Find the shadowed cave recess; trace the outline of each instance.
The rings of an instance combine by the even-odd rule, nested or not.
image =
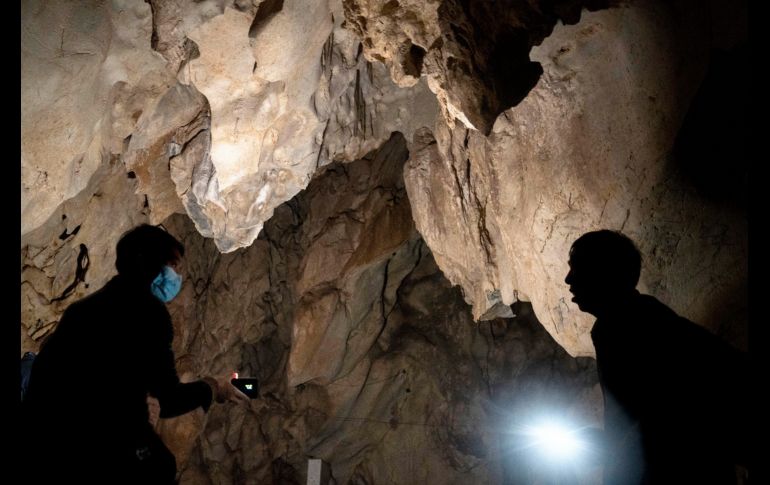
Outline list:
[[[69,305],[100,288],[114,275],[115,242],[139,223],[161,224],[186,246],[182,291],[168,306],[174,324],[176,367],[182,380],[234,372],[260,379],[260,396],[245,406],[223,404],[160,422],[159,434],[176,456],[181,484],[307,484],[309,459],[323,459],[337,484],[532,484],[556,481],[554,471],[532,456],[521,437],[531,423],[553,416],[579,427],[602,426],[603,400],[590,333],[594,318],[576,308],[565,282],[570,244],[583,233],[602,228],[620,230],[636,242],[644,258],[639,287],[740,350],[747,350],[747,192],[749,157],[745,147],[747,5],[739,1],[687,1],[245,0],[56,1],[26,0],[21,3],[21,353],[38,350]],[[589,461],[571,467],[566,483],[601,484],[602,466]]]

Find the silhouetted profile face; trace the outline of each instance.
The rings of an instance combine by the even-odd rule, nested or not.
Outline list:
[[[574,242],[570,251],[569,262],[570,269],[565,279],[573,296],[572,300],[582,311],[598,316],[605,311],[633,292],[638,281],[641,263],[641,257],[633,242],[625,236],[614,231],[602,230],[584,234]]]

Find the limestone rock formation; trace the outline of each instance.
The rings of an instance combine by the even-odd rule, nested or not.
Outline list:
[[[156,48],[166,56],[169,69],[178,70],[180,85],[171,88],[148,116],[156,121],[139,123],[136,130],[147,140],[140,145],[128,144],[127,166],[139,165],[166,166],[164,151],[174,160],[169,170],[179,198],[201,234],[215,239],[222,252],[250,245],[275,207],[301,190],[320,167],[335,159],[352,160],[381,145],[396,130],[410,131],[434,123],[436,103],[423,83],[410,90],[399,89],[390,81],[382,66],[372,66],[360,55],[359,40],[342,28],[341,5],[336,1],[313,3],[311,12],[303,1],[263,2],[257,9],[238,4],[220,9],[216,15],[200,7],[191,14],[184,10],[184,2],[154,2]],[[174,206],[170,191],[157,186],[169,186],[169,177],[159,174],[146,181],[147,191],[162,191],[168,195],[159,198],[157,221],[180,208]],[[148,142],[157,147],[160,158],[144,150]],[[175,108],[188,98],[196,98],[177,114]],[[185,127],[185,136],[167,136]],[[194,136],[195,140],[188,155],[185,150]],[[192,106],[201,106],[194,118]],[[173,23],[182,14],[184,21]],[[205,106],[197,98],[209,100]]]
[[[605,8],[616,2],[599,0],[585,1],[578,0],[531,2],[508,0],[492,2],[477,2],[462,0],[430,1],[400,0],[344,0],[346,17],[352,29],[362,37],[365,55],[372,61],[378,61],[387,64],[393,78],[400,86],[411,86],[422,76],[427,77],[430,88],[436,95],[447,123],[453,126],[456,119],[468,128],[489,134],[498,115],[523,99],[535,84],[543,69],[529,58],[530,48],[541,43],[557,22],[574,23],[580,18],[582,6],[591,9]]]
[[[163,223],[186,244],[185,286],[170,306],[175,326],[177,367],[184,381],[206,374],[220,375],[236,370],[260,378],[263,395],[248,408],[215,405],[205,417],[198,412],[161,423],[160,431],[182,466],[181,483],[303,483],[307,457],[324,457],[338,481],[373,481],[385,476],[402,484],[416,477],[449,483],[498,481],[517,471],[503,466],[517,438],[513,433],[499,433],[533,417],[531,411],[549,405],[585,424],[597,424],[599,416],[595,369],[591,360],[573,360],[552,340],[524,306],[516,310],[518,317],[476,324],[459,291],[445,279],[413,227],[401,170],[407,154],[404,138],[397,134],[381,150],[353,164],[328,166],[306,191],[281,207],[252,247],[222,255],[212,240],[202,238],[187,217],[176,213]],[[114,242],[124,230],[149,218],[143,198],[133,195],[138,180],[127,177],[117,159],[107,172],[91,179],[94,186],[63,207],[68,216],[53,215],[48,222],[25,237],[22,292],[37,297],[57,282],[44,277],[47,272],[59,276],[59,287],[72,280],[75,284],[62,301],[41,300],[28,306],[30,312],[46,312],[48,325],[33,336],[38,339],[55,324],[67,304],[102,285],[113,274]],[[116,205],[134,199],[133,218],[119,223]],[[74,260],[74,248],[86,246],[91,260]],[[99,222],[110,218],[115,224],[107,232]],[[407,464],[394,470],[390,465],[395,460]],[[330,294],[337,305],[326,305]]]
[[[275,207],[305,187],[317,169],[333,160],[353,160],[379,146],[395,131],[409,131],[433,123],[437,105],[424,82],[404,91],[391,82],[383,66],[369,64],[360,54],[359,39],[342,28],[342,7],[338,0],[308,3],[296,0],[260,3],[258,7],[245,3],[156,1],[146,4],[134,2],[95,4],[24,3],[22,51],[22,127],[23,234],[39,226],[58,204],[82,190],[99,164],[111,155],[123,155],[127,170],[139,176],[139,193],[147,194],[153,223],[173,213],[186,211],[204,236],[216,239],[221,250],[229,251],[250,245]]]
[[[262,394],[246,408],[223,405],[161,424],[161,433],[180,461],[181,483],[304,483],[307,458],[324,458],[338,483],[501,483],[540,472],[522,457],[506,460],[517,437],[508,432],[536,417],[535,409],[551,409],[589,425],[600,423],[601,408],[589,331],[593,321],[571,304],[565,278],[570,243],[586,230],[618,228],[638,242],[645,259],[640,287],[740,347],[746,347],[746,157],[730,133],[742,131],[740,109],[704,132],[696,126],[741,91],[744,65],[731,65],[727,83],[710,83],[716,48],[731,49],[746,33],[740,2],[566,0],[547,2],[436,0],[129,0],[60,2],[22,1],[21,140],[21,351],[36,350],[69,304],[102,286],[114,273],[114,245],[123,232],[141,222],[162,223],[187,247],[183,291],[169,306],[175,324],[177,367],[184,380],[236,371],[260,378]],[[716,140],[722,143],[718,156],[708,153]],[[590,469],[580,483],[597,483]]]
[[[134,194],[136,180],[127,177],[123,164],[116,158],[99,167],[90,180],[88,186],[75,197],[60,205],[41,226],[23,237],[21,243],[21,351],[38,350],[43,338],[52,331],[67,306],[103,286],[115,273],[115,243],[124,232],[141,223],[148,221],[148,209],[144,198]]]
[[[123,140],[132,133],[134,123],[152,100],[166,89],[173,79],[163,68],[163,59],[150,48],[152,10],[143,2],[120,0],[108,3],[95,1],[57,2],[30,0],[21,3],[21,233],[25,234],[43,224],[62,203],[83,191],[99,167],[121,152]]]
[[[182,483],[304,483],[308,456],[326,459],[338,483],[436,481],[442,483],[496,482],[519,471],[504,466],[518,436],[500,429],[513,430],[548,406],[587,425],[599,423],[599,398],[593,361],[569,357],[548,335],[523,303],[516,308],[517,317],[474,324],[469,307],[440,271],[412,225],[400,167],[407,155],[403,138],[397,135],[377,152],[355,163],[330,165],[302,193],[279,207],[254,246],[220,255],[210,240],[203,240],[184,217],[175,216],[165,224],[183,239],[187,248],[187,284],[172,306],[177,332],[178,368],[189,375],[237,371],[260,377],[262,394],[247,410],[236,406],[214,406],[198,443],[190,443],[195,416],[180,424],[164,423],[164,439],[190,455],[182,473]]]
[[[642,4],[584,14],[577,26],[560,26],[530,55],[543,66],[544,74],[524,101],[499,116],[489,137],[459,125],[437,124],[435,131],[423,130],[416,133],[405,177],[416,224],[449,280],[463,288],[476,318],[493,317],[497,303],[508,305],[519,299],[532,302],[536,313],[553,337],[573,355],[593,355],[589,331],[594,320],[572,305],[565,280],[570,244],[585,231],[602,228],[619,229],[637,241],[645,258],[640,289],[654,294],[686,316],[717,331],[724,326],[745,326],[746,222],[743,210],[701,196],[683,176],[673,151],[676,135],[703,74],[709,46],[696,34],[705,35],[707,24],[697,15],[675,19],[666,5]]]
[[[318,168],[334,160],[352,160],[379,146],[396,130],[412,131],[420,126],[432,124],[436,113],[435,101],[422,83],[409,90],[398,89],[390,80],[381,65],[373,66],[360,56],[359,40],[341,28],[341,5],[336,1],[307,4],[299,1],[262,3],[254,16],[232,9],[189,32],[201,55],[180,71],[180,82],[200,90],[211,103],[211,149],[202,162],[201,178],[193,171],[192,183],[206,188],[185,201],[185,207],[203,236],[215,238],[221,251],[229,251],[250,245],[276,206],[293,196],[306,185]],[[179,195],[185,194],[189,186],[185,183],[176,188]]]

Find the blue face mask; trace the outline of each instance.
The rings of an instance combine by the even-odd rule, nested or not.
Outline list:
[[[178,274],[169,266],[164,266],[164,267],[159,274],[153,281],[151,285],[151,290],[152,294],[165,303],[171,301],[180,291],[182,283],[182,277]]]

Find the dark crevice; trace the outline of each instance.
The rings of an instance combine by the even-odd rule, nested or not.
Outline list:
[[[425,56],[426,52],[423,48],[417,45],[411,44],[408,51],[407,55],[405,55],[402,62],[402,66],[405,74],[409,75],[416,78],[420,77],[422,69],[424,56]]]
[[[354,136],[366,136],[366,120],[367,116],[366,109],[366,103],[361,86],[360,75],[360,69],[356,71],[354,95],[355,110],[356,116],[356,122],[353,127]]]
[[[158,51],[159,37],[157,31],[157,17],[156,8],[152,0],[144,0],[150,6],[151,10],[152,23],[151,46],[152,50]]]
[[[77,259],[77,264],[74,281],[66,288],[60,296],[51,300],[52,303],[63,300],[69,296],[75,289],[80,282],[84,282],[86,274],[90,264],[87,247],[83,244],[79,244],[79,253]]]
[[[439,23],[443,34],[431,49],[439,49],[444,41],[454,45],[445,59],[450,96],[459,101],[459,107],[479,131],[488,135],[496,118],[504,111],[520,103],[537,83],[543,71],[539,63],[530,61],[529,54],[532,46],[538,45],[550,35],[559,20],[567,24],[578,23],[583,8],[593,11],[610,7],[618,2],[614,0],[557,0],[546,2],[523,2],[516,0],[504,0],[493,2],[479,2],[471,0],[445,0],[438,9]]]
[[[249,38],[255,38],[259,33],[270,21],[278,13],[283,9],[283,0],[266,0],[260,4],[249,30]]]
[[[181,70],[186,66],[189,61],[196,59],[200,57],[200,51],[197,43],[192,40],[188,38],[185,38],[183,45],[184,56],[182,61],[179,66],[179,70]]]
[[[331,64],[333,52],[334,42],[334,31],[332,31],[327,38],[322,48],[321,59],[320,58],[322,70],[329,73],[327,74],[331,77]]]
[[[63,232],[59,237],[60,240],[65,240],[72,236],[77,234],[79,231],[81,226],[79,224],[72,232],[68,234],[66,228]]]
[[[390,0],[384,4],[381,9],[380,14],[383,16],[388,16],[392,14],[398,10],[400,6],[399,2],[396,0]]]
[[[539,63],[528,60],[530,47],[527,32],[519,29],[513,29],[499,34],[490,58],[491,71],[493,84],[493,92],[497,97],[498,106],[482,106],[482,109],[487,109],[494,120],[500,112],[521,102],[537,83],[543,71],[542,67]]]

